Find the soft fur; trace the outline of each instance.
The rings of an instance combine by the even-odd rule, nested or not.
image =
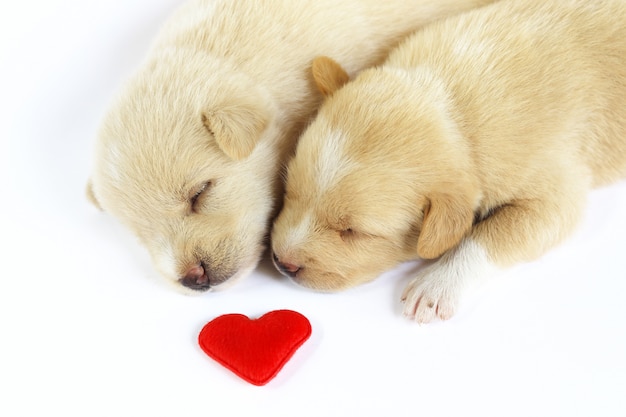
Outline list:
[[[537,258],[572,232],[582,215],[588,190],[626,176],[626,2],[619,0],[506,0],[430,25],[401,44],[380,67],[362,71],[354,80],[344,85],[347,75],[333,60],[321,57],[312,65],[320,90],[330,96],[299,141],[295,157],[288,165],[285,204],[273,227],[272,242],[276,266],[300,284],[319,290],[339,290],[369,281],[397,263],[417,258],[435,259],[408,284],[403,296],[405,315],[421,323],[453,316],[465,287],[509,264]]]
[[[168,281],[196,291],[203,291],[246,274],[255,267],[262,253],[272,215],[277,211],[281,187],[281,167],[286,157],[292,153],[296,138],[321,101],[309,71],[313,58],[321,54],[332,56],[344,64],[348,72],[353,74],[382,60],[392,46],[425,22],[488,3],[492,0],[414,0],[392,1],[368,0],[196,0],[185,5],[172,18],[161,33],[143,66],[124,88],[103,122],[96,147],[96,157],[88,195],[95,204],[115,216],[135,233],[148,249],[156,267]]]

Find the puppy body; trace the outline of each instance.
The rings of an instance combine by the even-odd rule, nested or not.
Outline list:
[[[277,207],[276,200],[281,191],[280,175],[282,161],[292,152],[298,133],[314,112],[320,100],[309,72],[311,60],[324,53],[343,62],[351,74],[378,62],[404,36],[427,21],[487,3],[491,0],[410,0],[400,1],[350,0],[338,2],[327,0],[261,0],[255,1],[197,0],[185,4],[164,27],[143,66],[124,88],[103,122],[96,147],[96,157],[88,194],[93,202],[118,218],[135,233],[148,249],[158,270],[171,282],[199,291],[217,286],[232,278],[243,276],[255,267],[261,255],[270,219]]]
[[[316,63],[318,85],[330,96],[299,141],[295,158],[288,165],[285,205],[274,226],[272,235],[276,264],[304,286],[326,290],[343,289],[372,279],[389,267],[416,257],[438,259],[422,270],[404,291],[405,314],[421,322],[451,317],[466,286],[510,264],[536,258],[567,236],[580,219],[589,189],[626,177],[626,2],[606,0],[591,3],[584,0],[507,0],[432,24],[405,40],[380,67],[367,70],[339,89],[327,86],[340,85],[346,74],[334,63],[321,57]]]

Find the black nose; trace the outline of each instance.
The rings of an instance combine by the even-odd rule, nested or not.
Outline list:
[[[273,252],[273,260],[276,267],[281,273],[285,275],[293,278],[302,268],[298,265],[287,262],[281,262],[277,255]]]
[[[205,269],[201,263],[190,268],[185,275],[180,281],[182,285],[188,288],[198,291],[207,291],[210,287],[210,281]]]

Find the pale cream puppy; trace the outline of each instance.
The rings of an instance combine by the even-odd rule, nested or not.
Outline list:
[[[88,194],[93,202],[116,217],[139,237],[151,254],[155,266],[167,280],[180,289],[204,291],[250,272],[260,259],[281,192],[281,164],[292,151],[301,129],[309,120],[321,100],[308,70],[314,57],[323,54],[337,58],[351,74],[379,62],[400,39],[428,21],[488,3],[493,0],[253,0],[195,0],[184,5],[165,26],[143,65],[122,90],[103,122],[96,145],[94,166]]]
[[[330,96],[299,141],[295,158],[288,163],[285,204],[273,227],[272,242],[276,266],[303,286],[326,291],[345,289],[370,280],[397,263],[417,258],[436,259],[411,281],[403,293],[405,315],[419,322],[451,318],[466,287],[507,265],[537,258],[573,231],[584,210],[587,193],[591,189],[626,176],[626,2],[619,0],[505,0],[428,26],[401,44],[380,67],[366,70],[344,86],[348,76],[332,59],[318,58],[312,68],[320,89]]]

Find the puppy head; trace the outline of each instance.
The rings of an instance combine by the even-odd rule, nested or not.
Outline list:
[[[135,233],[150,252],[156,268],[179,289],[196,292],[219,286],[228,280],[244,275],[255,267],[261,255],[275,196],[279,190],[275,180],[279,162],[274,143],[279,133],[274,125],[272,103],[260,89],[245,77],[226,72],[214,62],[175,56],[164,56],[161,61],[150,66],[129,83],[104,120],[96,146],[96,159],[87,194],[92,202],[117,218]]]
[[[340,290],[368,281],[401,262],[416,258],[435,258],[459,243],[472,226],[477,196],[463,142],[454,124],[442,109],[446,99],[435,85],[431,91],[415,92],[415,81],[393,71],[378,69],[364,71],[355,81],[345,84],[345,71],[327,59],[314,64],[314,76],[323,94],[328,97],[317,117],[300,138],[295,156],[288,165],[284,205],[272,229],[272,246],[276,267],[301,285],[320,290]],[[436,94],[429,98],[423,98],[421,93]]]

